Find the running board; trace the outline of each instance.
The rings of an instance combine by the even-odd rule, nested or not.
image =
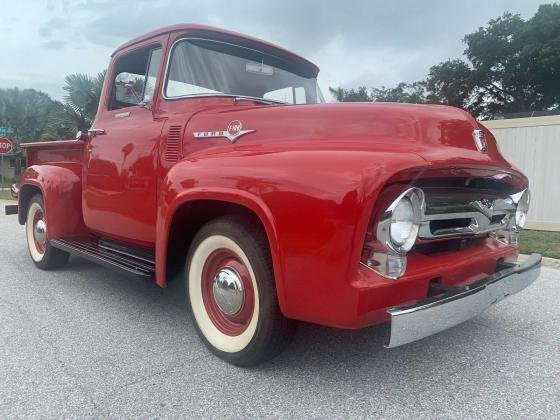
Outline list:
[[[106,267],[134,277],[145,279],[153,280],[155,271],[155,263],[153,255],[148,251],[143,250],[137,252],[132,248],[121,249],[111,246],[103,240],[92,237],[90,238],[61,238],[50,240],[49,243],[54,247],[62,250],[74,255],[79,256]]]

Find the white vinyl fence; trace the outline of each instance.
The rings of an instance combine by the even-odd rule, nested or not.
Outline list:
[[[526,227],[530,229],[560,231],[560,116],[537,117],[486,121],[482,122],[495,136],[501,151],[505,158],[520,169],[529,179],[531,194],[531,203]]]

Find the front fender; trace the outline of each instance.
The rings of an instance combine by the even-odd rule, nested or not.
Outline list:
[[[282,274],[279,263],[282,259],[282,250],[279,246],[276,229],[271,211],[263,200],[257,196],[241,189],[220,187],[208,188],[201,187],[184,190],[176,190],[173,186],[177,186],[177,182],[173,180],[173,172],[166,177],[163,185],[167,187],[162,191],[156,225],[156,283],[162,287],[166,287],[166,269],[168,249],[168,242],[173,218],[178,209],[185,204],[200,200],[209,200],[230,203],[245,207],[258,217],[265,229],[270,246],[279,299],[282,303],[284,294],[281,278]]]
[[[84,224],[82,210],[82,184],[81,177],[82,169],[80,164],[69,163],[62,166],[44,164],[29,166],[21,176],[19,200],[19,211],[18,218],[21,225],[25,223],[29,201],[37,189],[41,191],[45,207],[45,214],[47,221],[47,239],[52,239],[61,237],[80,236],[87,234],[87,230]]]
[[[164,287],[169,234],[174,213],[183,203],[194,200],[215,200],[238,204],[247,208],[259,217],[268,235],[280,307],[286,317],[315,322],[328,322],[331,317],[337,318],[337,303],[349,289],[338,285],[349,285],[352,274],[357,268],[366,228],[377,195],[385,180],[396,171],[415,166],[424,161],[415,155],[399,153],[361,152],[334,150],[277,150],[269,152],[239,149],[235,151],[215,151],[211,154],[191,156],[172,167],[161,184],[156,232],[156,282]]]

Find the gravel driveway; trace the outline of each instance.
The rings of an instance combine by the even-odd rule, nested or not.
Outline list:
[[[474,320],[422,341],[391,350],[381,347],[387,327],[383,326],[354,331],[344,331],[303,324],[290,348],[274,361],[250,370],[233,367],[212,356],[201,343],[183,309],[184,303],[178,282],[164,290],[153,285],[132,280],[78,258],[72,258],[63,270],[46,273],[35,268],[27,253],[23,227],[18,226],[16,216],[5,216],[0,203],[0,418],[44,416],[90,418],[108,417],[301,418],[407,417],[446,418],[554,418],[560,410],[560,270],[544,268],[540,279],[529,289],[502,302]]]

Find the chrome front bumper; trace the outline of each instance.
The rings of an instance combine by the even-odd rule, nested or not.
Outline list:
[[[533,253],[526,261],[519,265],[512,266],[501,270],[481,280],[463,288],[452,289],[439,296],[423,300],[412,306],[392,308],[388,310],[391,318],[391,329],[389,342],[384,346],[388,348],[400,346],[432,335],[457,325],[478,315],[495,303],[526,288],[539,277],[541,265],[541,256]]]

